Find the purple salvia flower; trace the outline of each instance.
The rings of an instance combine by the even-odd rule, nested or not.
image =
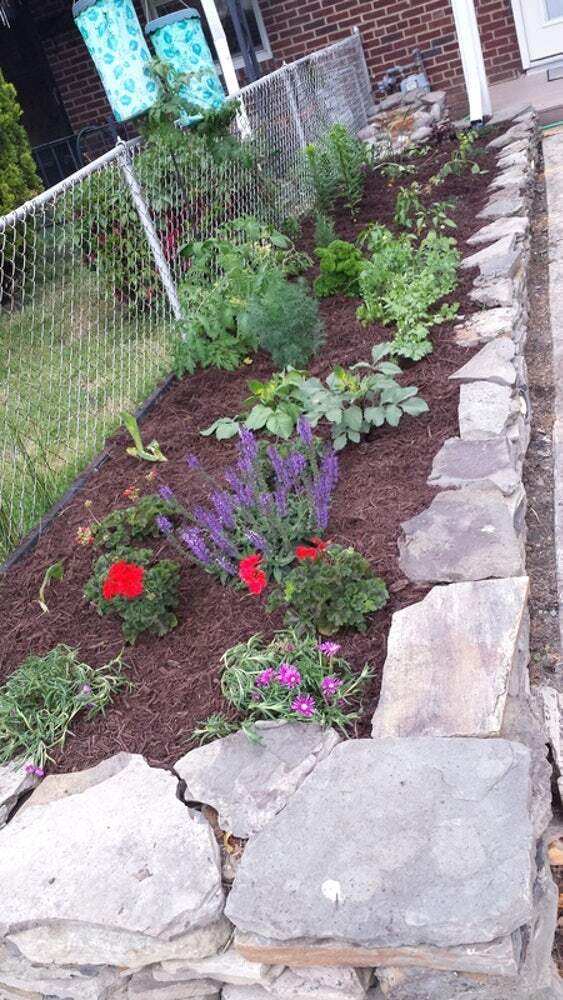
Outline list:
[[[267,668],[255,677],[255,685],[258,687],[266,687],[271,684],[275,677],[275,672],[273,668]]]
[[[278,450],[275,446],[271,445],[266,448],[266,453],[275,472],[278,478],[282,481],[284,473],[284,461]]]
[[[211,556],[200,529],[195,528],[186,528],[181,532],[180,537],[198,561],[205,565],[209,565],[211,561]]]
[[[225,474],[225,478],[227,482],[232,488],[236,502],[241,506],[246,507],[252,506],[255,501],[255,494],[251,484],[245,484],[234,470],[228,470]]]
[[[231,530],[235,528],[235,521],[232,502],[230,495],[226,490],[215,490],[211,495],[211,499],[216,512],[223,526]]]
[[[342,680],[334,675],[328,675],[323,678],[320,685],[321,692],[326,700],[332,700],[332,699],[342,684]]]
[[[295,484],[301,477],[305,469],[307,464],[305,456],[299,452],[294,452],[287,456],[284,463],[284,476],[286,481],[291,485]]]
[[[269,493],[264,493],[259,495],[258,500],[258,505],[262,513],[268,513],[271,507],[272,503],[272,495]]]
[[[310,718],[315,714],[316,704],[315,699],[310,695],[301,695],[296,697],[291,704],[292,711],[304,717]]]
[[[258,457],[258,443],[255,438],[253,433],[242,424],[239,429],[239,439],[238,450],[239,458],[253,465]]]
[[[259,533],[255,531],[246,531],[246,538],[253,547],[259,551],[264,551],[268,548],[268,544],[266,539]]]
[[[291,689],[298,686],[301,682],[301,675],[298,669],[293,665],[289,663],[281,663],[276,674],[276,678],[280,684]]]
[[[280,517],[285,517],[287,514],[287,490],[280,486],[275,492],[274,497],[276,508]]]
[[[169,486],[165,485],[160,487],[158,491],[160,496],[163,500],[168,502],[173,500],[174,494],[172,490]]]
[[[298,434],[304,446],[309,447],[313,445],[313,435],[311,426],[308,420],[304,416],[300,416],[297,425]]]
[[[164,515],[157,515],[155,519],[156,524],[160,532],[166,535],[170,535],[173,531],[173,525],[169,518]]]
[[[328,525],[329,507],[331,495],[338,478],[338,461],[335,452],[331,449],[326,451],[321,462],[319,473],[313,483],[313,502],[318,530],[325,531]]]
[[[196,469],[200,468],[200,462],[195,454],[188,454],[185,459],[186,463],[190,469]]]
[[[215,563],[220,570],[226,573],[231,576],[236,576],[238,571],[237,570],[237,566],[230,560],[225,556],[215,556]]]
[[[337,643],[330,641],[324,641],[326,642],[319,643],[316,647],[317,651],[321,653],[326,656],[331,657],[335,656],[341,649],[341,645]]]

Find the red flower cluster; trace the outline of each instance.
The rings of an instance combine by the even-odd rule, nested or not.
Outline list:
[[[311,538],[312,546],[300,546],[296,547],[295,552],[296,558],[300,561],[309,560],[313,561],[317,560],[328,547],[328,543],[317,537]]]
[[[259,553],[245,557],[239,562],[239,577],[246,585],[251,594],[260,594],[266,587],[268,583],[267,577],[264,571],[259,568],[263,557]]]
[[[119,561],[111,566],[102,586],[102,595],[105,600],[110,600],[118,596],[133,599],[142,595],[144,588],[143,580],[145,571],[144,567],[123,561]]]

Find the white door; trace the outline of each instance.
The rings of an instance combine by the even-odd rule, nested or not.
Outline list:
[[[524,68],[530,67],[543,61],[563,56],[563,0],[513,0],[513,4]]]

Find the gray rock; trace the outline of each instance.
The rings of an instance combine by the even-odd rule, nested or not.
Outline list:
[[[25,998],[40,1000],[44,997],[53,997],[62,1000],[105,1000],[109,991],[115,989],[120,983],[119,970],[108,968],[97,970],[91,968],[84,970],[32,965],[21,956],[13,953],[0,942],[0,997],[18,1000]]]
[[[137,937],[149,948],[195,932],[198,950],[208,954],[215,950],[216,929],[223,907],[219,852],[211,827],[200,814],[190,812],[177,798],[177,781],[170,773],[149,767],[142,757],[131,756],[125,768],[79,793],[26,809],[3,830],[0,857],[0,927],[32,962],[34,958],[22,945],[27,933],[30,952],[43,940],[42,962],[59,960],[48,950],[51,943],[49,932],[55,924],[60,930],[54,948],[73,955],[62,965],[92,962],[90,944],[106,941],[105,955],[94,958],[94,964],[125,965],[123,950],[128,954]],[[209,927],[209,951],[203,940]]]
[[[559,774],[563,774],[563,734],[562,717],[563,695],[553,687],[546,685],[541,685],[536,689],[538,701],[541,707],[547,741],[551,749],[553,760]]]
[[[524,148],[518,151],[511,151],[507,152],[497,160],[497,164],[500,170],[504,171],[513,168],[517,168],[523,170],[529,170],[531,165],[531,159],[528,145],[524,143]]]
[[[519,662],[519,640],[529,589],[528,579],[523,577],[456,584],[433,588],[421,601],[394,613],[388,640],[380,698],[373,719],[372,736],[493,736],[500,735],[513,667]]]
[[[461,382],[484,381],[511,387],[516,383],[515,347],[511,337],[498,337],[487,344],[462,367],[450,375],[450,379]]]
[[[519,931],[488,943],[441,947],[426,945],[401,947],[385,946],[360,946],[338,941],[321,941],[306,939],[296,939],[289,941],[277,941],[238,932],[235,936],[236,947],[244,954],[260,957],[262,961],[290,962],[300,968],[311,966],[316,962],[321,966],[333,966],[339,962],[358,967],[375,967],[393,964],[399,967],[421,967],[430,969],[451,970],[484,974],[509,975],[515,973],[519,967],[521,949]]]
[[[486,381],[475,381],[461,385],[458,412],[461,439],[482,439],[504,434],[511,420],[515,418],[518,412],[518,403],[509,387]]]
[[[268,988],[283,970],[283,966],[250,961],[243,957],[232,945],[227,950],[199,961],[188,964],[170,961],[151,968],[155,979],[164,982],[198,979],[209,979],[232,985],[243,986],[259,985]]]
[[[551,766],[547,757],[546,737],[540,707],[534,694],[530,695],[526,690],[529,685],[527,665],[529,661],[528,647],[521,654],[520,672],[521,690],[510,694],[506,702],[502,731],[502,736],[525,745],[530,749],[531,757],[532,797],[530,807],[530,814],[535,838],[539,839],[543,836],[552,818],[551,799]],[[513,682],[518,680],[518,664],[513,672]]]
[[[510,234],[485,247],[464,259],[461,266],[465,269],[478,267],[482,277],[487,279],[496,278],[512,278],[516,273],[521,265],[522,255],[521,250],[517,246],[517,240],[515,234]]]
[[[385,97],[378,105],[378,109],[383,111],[387,111],[392,110],[396,108],[402,103],[403,97],[402,93],[398,92]]]
[[[414,121],[418,127],[427,126],[432,127],[433,123],[433,118],[430,112],[425,110],[420,109],[415,112],[414,117]]]
[[[524,238],[529,232],[529,216],[513,216],[506,218],[500,218],[478,230],[467,242],[472,245],[476,245],[487,244],[507,236],[514,236],[520,239]]]
[[[426,125],[422,125],[411,132],[411,140],[415,143],[419,143],[424,141],[430,138],[433,134],[433,128]]]
[[[444,111],[443,105],[438,103],[434,103],[431,107],[430,112],[433,122],[439,122],[442,118]]]
[[[364,1000],[372,975],[372,969],[310,967],[297,969],[288,968],[267,988],[259,986],[237,986],[227,985],[223,991],[223,1000]]]
[[[475,313],[456,327],[455,340],[462,346],[474,347],[481,343],[488,342],[499,336],[507,335],[515,338],[515,331],[517,324],[517,314],[513,308],[492,308]]]
[[[490,578],[520,576],[524,574],[523,505],[506,498],[497,490],[467,489],[440,492],[434,499],[429,508],[401,525],[404,535],[399,541],[400,566],[404,575],[417,584],[472,581]]]
[[[486,279],[481,277],[474,282],[474,286],[469,294],[469,298],[478,305],[489,308],[494,307],[510,307],[514,306],[516,299],[514,284],[510,278],[506,277],[501,277]]]
[[[0,829],[5,825],[20,799],[36,787],[41,779],[33,774],[27,774],[23,765],[19,763],[0,766]]]
[[[207,998],[218,998],[222,984],[208,980],[179,981],[167,983],[156,980],[149,968],[133,975],[129,980],[127,986],[127,997],[131,1000],[187,1000],[192,997]]]
[[[437,103],[441,105],[445,105],[446,101],[446,92],[442,90],[438,91],[423,92],[421,95],[421,101],[426,104],[433,105]]]
[[[248,843],[225,911],[240,930],[282,941],[304,938],[396,947],[425,944],[445,946],[484,942],[509,934],[532,918],[533,839],[528,813],[530,756],[527,748],[502,740],[418,738],[344,741],[314,770],[282,811]]]
[[[186,783],[185,800],[205,803],[218,810],[220,827],[240,838],[247,838],[263,827],[286,803],[313,768],[331,751],[341,738],[334,730],[307,723],[260,722],[256,725],[262,742],[255,744],[241,731],[189,752],[175,764],[175,770]]]
[[[496,192],[489,200],[481,211],[477,214],[477,218],[490,219],[495,219],[523,214],[525,210],[525,200],[523,194],[516,189],[504,189],[503,193]]]
[[[434,458],[430,476],[428,480],[429,484],[444,489],[471,486],[487,487],[496,486],[507,496],[513,494],[519,487],[521,478],[506,437],[498,436],[484,440],[463,440],[459,438],[449,438]]]
[[[357,138],[361,140],[365,140],[372,139],[375,134],[375,129],[373,124],[371,124],[358,131]]]
[[[529,172],[527,164],[525,167],[519,166],[512,166],[504,170],[501,170],[491,182],[489,186],[490,190],[513,188],[518,190],[522,190],[527,186],[529,178]]]
[[[76,772],[47,775],[29,798],[22,808],[22,813],[26,810],[37,805],[41,805],[74,795],[79,794],[117,774],[131,763],[138,759],[136,756],[125,752],[121,752],[103,761],[91,768]]]
[[[507,131],[489,142],[486,147],[493,149],[501,149],[511,144],[516,140],[525,139],[529,139],[534,129],[533,124],[527,120],[516,124]]]

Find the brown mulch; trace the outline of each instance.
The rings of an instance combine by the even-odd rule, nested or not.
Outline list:
[[[258,631],[268,636],[281,624],[281,615],[267,617],[261,599],[226,588],[187,562],[183,571],[178,627],[164,638],[142,637],[124,653],[134,690],[118,697],[105,716],[91,722],[80,718],[54,768],[65,771],[87,767],[120,750],[144,754],[152,765],[167,767],[190,748],[192,727],[211,713],[223,710],[219,689],[220,659],[226,649]],[[401,523],[428,506],[436,492],[426,484],[432,460],[446,438],[457,435],[458,387],[447,379],[470,355],[452,343],[452,324],[434,328],[434,354],[404,371],[403,383],[418,385],[431,411],[418,419],[405,417],[398,428],[386,428],[342,453],[340,480],[331,514],[330,538],[359,548],[385,579],[392,595],[388,607],[374,616],[368,633],[339,635],[344,654],[356,668],[368,662],[374,673],[353,735],[368,735],[371,715],[376,705],[391,613],[421,598],[424,592],[403,580],[398,564],[397,542]],[[120,430],[109,440],[110,458],[59,516],[31,554],[0,581],[0,683],[30,652],[43,653],[60,641],[78,647],[85,661],[100,666],[123,648],[119,622],[99,617],[80,595],[92,568],[93,551],[76,544],[76,529],[122,505],[122,490],[134,484],[149,492],[145,477],[150,467],[126,455],[127,436]],[[235,373],[200,371],[174,385],[143,421],[143,439],[157,438],[170,461],[157,467],[159,482],[167,484],[190,503],[198,492],[184,461],[186,453],[195,452],[209,471],[218,475],[232,460],[234,445],[200,437],[199,431],[220,416],[237,414],[246,395],[247,377],[268,378],[272,364],[260,355],[251,367]],[[391,338],[384,327],[362,328],[355,319],[356,301],[323,300],[321,308],[327,331],[327,344],[311,370],[324,375],[336,364],[347,365],[368,357],[372,343]],[[462,254],[470,252],[464,241],[479,227],[475,216],[485,202],[494,167],[493,155],[483,154],[479,159],[488,174],[448,179],[434,198],[457,197],[457,236]],[[368,186],[359,219],[353,225],[344,212],[336,219],[339,237],[352,237],[369,221],[391,222],[398,183],[373,179]],[[64,558],[65,580],[49,587],[49,614],[42,614],[37,602],[39,588],[47,566]],[[420,163],[416,180],[426,180],[450,154],[451,145],[447,140]],[[472,276],[463,273],[454,297],[463,311],[473,308],[467,298]],[[159,555],[172,555],[165,543],[156,543]],[[304,246],[310,246],[310,232],[304,231]]]

